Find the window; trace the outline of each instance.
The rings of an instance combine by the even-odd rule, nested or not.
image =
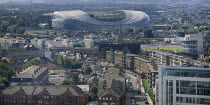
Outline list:
[[[27,103],[31,103],[30,99],[29,101],[28,99]]]
[[[103,103],[103,105],[108,105],[108,103]]]
[[[38,101],[39,104],[42,104],[42,101]]]
[[[109,105],[115,105],[115,103],[113,102]]]
[[[112,97],[110,97],[110,100],[112,100]]]

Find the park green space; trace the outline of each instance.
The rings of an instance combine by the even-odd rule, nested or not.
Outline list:
[[[148,79],[142,79],[142,81],[144,89],[149,89],[150,87],[150,85]]]
[[[147,49],[156,49],[169,50],[180,50],[181,52],[182,48],[183,47],[150,47]]]

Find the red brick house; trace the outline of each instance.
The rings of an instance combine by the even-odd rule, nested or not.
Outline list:
[[[113,80],[107,80],[103,82],[99,83],[98,101],[98,105],[125,105],[125,86],[124,82],[123,82],[119,80],[111,79]]]
[[[83,90],[76,86],[35,86],[12,86],[0,92],[0,105],[86,105],[88,95],[82,91]]]

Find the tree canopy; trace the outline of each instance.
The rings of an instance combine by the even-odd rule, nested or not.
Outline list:
[[[23,65],[23,68],[30,67],[31,66],[40,64],[40,59],[38,58],[34,58],[32,59],[31,59]]]
[[[1,65],[0,63],[0,83],[4,83],[5,85],[9,86],[9,81],[11,77],[15,74],[15,71],[9,67],[10,66],[6,63],[2,63]]]
[[[70,58],[62,56],[63,55],[59,55],[57,59],[54,59],[54,62],[58,64],[60,66],[64,68],[71,69],[77,69],[81,68],[82,64],[80,62],[76,61],[72,61]]]
[[[154,38],[154,34],[153,34],[152,30],[145,30],[144,33],[144,37],[147,38]]]
[[[92,71],[91,67],[86,67],[84,73],[87,74],[91,74],[92,72]]]

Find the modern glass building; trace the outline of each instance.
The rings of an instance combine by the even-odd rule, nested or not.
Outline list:
[[[206,68],[188,67],[169,67],[165,66],[159,68],[158,80],[159,80],[158,100],[156,104],[157,105],[210,105],[210,68]]]
[[[150,20],[148,15],[145,13],[141,11],[126,10],[112,11],[104,11],[100,12],[90,11],[86,12],[79,10],[73,10],[69,11],[57,11],[53,13],[52,20],[52,26],[54,29],[63,30],[61,29],[72,30],[82,30],[101,29],[108,29],[119,28],[119,26],[123,26],[136,27],[140,28],[145,26],[149,21]]]
[[[185,35],[184,40],[182,42],[182,47],[184,52],[196,54],[203,54],[204,52],[205,47],[205,43],[206,43],[204,39],[204,36],[199,34],[192,34],[190,35]]]

